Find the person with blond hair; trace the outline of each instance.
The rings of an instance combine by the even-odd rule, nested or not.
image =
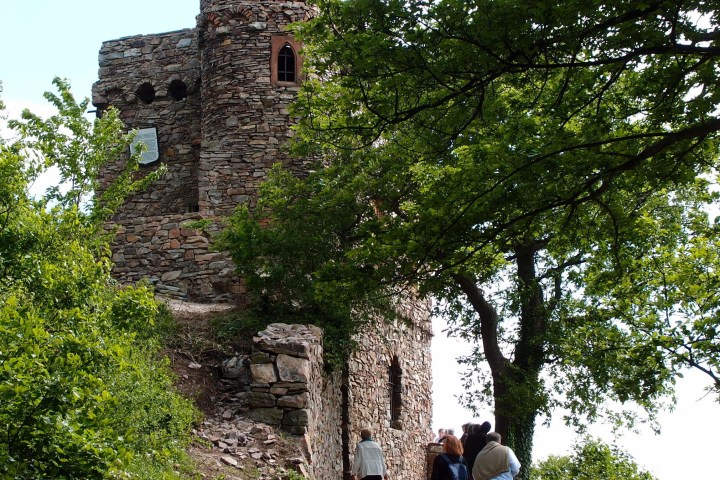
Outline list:
[[[360,431],[361,440],[356,447],[351,473],[352,480],[375,480],[390,479],[386,466],[382,450],[379,444],[372,440],[372,431],[366,427]]]
[[[468,480],[468,470],[463,457],[463,447],[459,439],[453,435],[447,435],[444,440],[443,445],[444,452],[434,458],[432,471],[431,480]]]

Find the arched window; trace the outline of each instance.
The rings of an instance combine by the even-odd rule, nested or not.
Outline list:
[[[280,82],[289,82],[296,83],[296,64],[295,53],[290,45],[287,43],[278,51],[277,64],[277,80]]]
[[[277,35],[271,37],[270,75],[270,81],[272,85],[287,87],[298,86],[302,81],[302,65],[303,61],[302,57],[299,53],[301,49],[301,45],[290,35]]]
[[[401,419],[402,409],[402,370],[397,356],[394,356],[389,367],[389,388],[391,428],[398,429],[402,429],[402,423]]]

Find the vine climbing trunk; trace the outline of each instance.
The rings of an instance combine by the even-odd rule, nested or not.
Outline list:
[[[504,356],[500,346],[499,316],[496,309],[486,298],[476,279],[462,275],[456,275],[455,280],[478,315],[480,322],[480,334],[484,355],[491,372],[495,415],[495,430],[503,437],[503,443],[511,447],[523,466],[520,477],[528,479],[527,470],[532,461],[532,450],[536,416],[545,404],[544,390],[540,381],[540,373],[546,360],[544,344],[550,309],[545,303],[536,272],[534,257],[543,244],[526,238],[514,247],[514,260],[517,267],[516,295],[520,306],[518,313],[519,333],[514,345],[514,355],[512,361]]]

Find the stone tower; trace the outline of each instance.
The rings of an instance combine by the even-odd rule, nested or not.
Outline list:
[[[288,157],[283,148],[290,136],[289,108],[304,79],[299,45],[288,32],[288,24],[310,18],[314,10],[302,1],[264,0],[201,0],[195,28],[159,34],[131,36],[103,42],[99,56],[99,78],[93,87],[93,102],[100,114],[111,105],[118,108],[128,129],[137,129],[150,150],[145,153],[141,172],[150,172],[164,164],[168,173],[147,190],[129,198],[113,220],[119,228],[113,247],[114,275],[125,284],[147,278],[160,293],[186,299],[204,301],[241,301],[244,293],[226,253],[211,251],[207,233],[188,227],[188,221],[208,219],[216,222],[231,213],[238,204],[255,202],[257,190],[272,165],[280,162],[301,173],[305,161]],[[431,411],[430,321],[427,306],[408,302],[403,305],[412,323],[371,325],[357,342],[361,347],[341,374],[312,376],[314,384],[307,388],[314,407],[298,415],[307,425],[291,424],[293,434],[304,428],[310,438],[312,471],[317,480],[336,480],[348,470],[361,427],[373,427],[376,439],[384,446],[393,479],[416,480],[425,476],[425,448],[429,439]],[[256,382],[253,392],[265,408],[274,409],[269,421],[283,417],[288,407],[277,397],[296,387]],[[101,181],[107,184],[123,167],[119,163],[104,170]],[[271,351],[267,360],[278,360]],[[289,422],[277,419],[281,428]]]
[[[202,146],[199,162],[199,208],[204,215],[228,215],[238,203],[250,201],[267,170],[277,161],[288,162],[281,147],[288,140],[290,119],[287,110],[299,87],[302,68],[298,45],[286,29],[290,23],[310,19],[311,9],[303,2],[272,2],[220,0],[202,0],[198,26],[202,79],[202,112],[201,116]],[[278,73],[278,66],[291,68]]]
[[[122,228],[114,249],[115,275],[123,281],[133,282],[146,277],[160,292],[183,298],[209,300],[238,300],[243,292],[225,255],[209,251],[207,237],[183,226],[190,220],[216,219],[229,215],[238,204],[255,201],[257,188],[275,162],[290,163],[282,148],[289,137],[291,121],[288,110],[302,80],[302,59],[299,54],[300,46],[287,31],[289,23],[310,18],[313,10],[302,1],[202,0],[196,28],[154,35],[140,35],[103,42],[99,57],[99,79],[93,87],[93,102],[100,113],[110,105],[119,109],[126,124],[148,136],[151,153],[142,169],[148,173],[163,163],[169,172],[149,190],[130,198],[114,219]],[[104,172],[105,183],[116,176],[122,165],[113,165]],[[302,169],[302,161],[296,160],[292,167]]]

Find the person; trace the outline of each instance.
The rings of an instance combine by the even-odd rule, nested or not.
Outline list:
[[[454,429],[445,429],[444,432],[445,432],[443,437],[439,439],[438,443],[440,443],[442,444],[449,435],[454,435]]]
[[[468,480],[468,470],[462,455],[463,451],[462,445],[458,438],[453,435],[447,435],[444,440],[443,445],[444,453],[436,456],[433,462],[431,480]]]
[[[462,436],[460,437],[460,441],[463,446],[464,447],[467,437],[470,433],[472,429],[473,425],[473,423],[469,422],[462,425]]]
[[[354,480],[375,480],[390,479],[386,466],[382,450],[379,444],[372,440],[372,431],[366,428],[361,430],[361,439],[356,448],[350,477]]]
[[[491,424],[486,421],[481,424],[475,424],[470,431],[464,445],[464,455],[468,469],[472,470],[476,458],[478,454],[486,445],[486,435],[491,429]]]
[[[474,480],[512,480],[519,472],[521,465],[513,451],[509,447],[501,445],[501,435],[496,432],[489,432],[486,436],[487,444],[477,456],[472,469],[472,476]]]
[[[435,438],[434,443],[440,443],[440,441],[444,438],[446,434],[446,430],[442,428],[438,430],[438,436]]]

